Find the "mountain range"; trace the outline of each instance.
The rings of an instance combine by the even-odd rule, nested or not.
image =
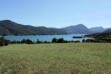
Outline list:
[[[90,28],[90,29],[85,26],[82,24],[81,24],[70,26],[63,28],[57,29],[59,28],[54,28],[40,27],[36,27],[28,25],[25,25],[19,24],[15,22],[8,20],[2,20],[4,21],[0,21],[0,35],[53,35],[68,34],[85,34],[100,33],[106,31],[108,31],[101,27]]]

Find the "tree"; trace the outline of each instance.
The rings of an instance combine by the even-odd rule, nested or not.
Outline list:
[[[64,43],[65,42],[64,38],[61,38],[57,40],[57,43]]]
[[[20,42],[22,43],[31,44],[33,44],[33,41],[29,39],[24,39]]]
[[[56,37],[55,39],[54,37],[52,40],[52,43],[56,43],[57,41]]]
[[[7,46],[9,43],[10,42],[3,37],[1,37],[0,40],[0,46]]]

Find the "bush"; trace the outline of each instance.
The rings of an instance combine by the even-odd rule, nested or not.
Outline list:
[[[3,38],[5,37],[1,37],[0,40],[0,46],[7,46],[9,43],[9,41],[5,39]]]
[[[3,43],[0,42],[0,46],[3,46]]]
[[[51,42],[45,41],[42,43],[49,43]]]
[[[11,41],[12,44],[14,44],[18,43],[18,41]]]
[[[52,40],[52,43],[56,43],[57,41],[56,37],[55,39],[54,37]]]
[[[29,39],[24,39],[20,42],[22,43],[31,44],[33,44],[33,41]]]
[[[67,43],[69,41],[65,41],[64,38],[58,38],[60,39],[53,38],[52,41],[52,43]]]
[[[65,43],[65,40],[62,38],[61,38],[57,40],[57,43]]]

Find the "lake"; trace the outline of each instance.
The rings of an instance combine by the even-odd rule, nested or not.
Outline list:
[[[70,34],[68,35],[36,35],[22,36],[5,36],[5,39],[12,41],[20,41],[24,39],[29,39],[33,41],[34,43],[35,41],[36,43],[37,39],[41,41],[46,41],[51,42],[53,38],[58,38],[56,39],[60,38],[64,38],[64,40],[71,41],[78,41],[82,42],[83,38],[71,38],[74,36],[84,36],[84,34]]]

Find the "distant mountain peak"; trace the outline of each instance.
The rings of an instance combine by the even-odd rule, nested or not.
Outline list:
[[[93,27],[91,28],[96,28],[105,29],[101,26],[97,26],[99,27]]]
[[[70,26],[62,29],[65,31],[69,34],[89,34],[90,32],[88,28],[82,24],[77,24],[79,25]]]
[[[84,24],[77,24],[79,25],[75,25],[78,26],[84,26]]]
[[[87,27],[85,25],[81,24],[76,24],[78,25],[67,26],[71,28],[72,26],[72,28],[75,27]],[[66,28],[67,28],[67,27],[66,26]]]
[[[111,32],[111,28],[109,28],[104,31],[105,32]]]
[[[1,20],[1,22],[13,22],[10,20]]]
[[[105,29],[104,28],[100,26],[101,27],[96,27],[90,28],[90,31],[92,31],[92,33],[101,33],[105,31]]]
[[[17,23],[10,20],[4,20],[0,21],[0,22],[7,23],[17,24]]]

